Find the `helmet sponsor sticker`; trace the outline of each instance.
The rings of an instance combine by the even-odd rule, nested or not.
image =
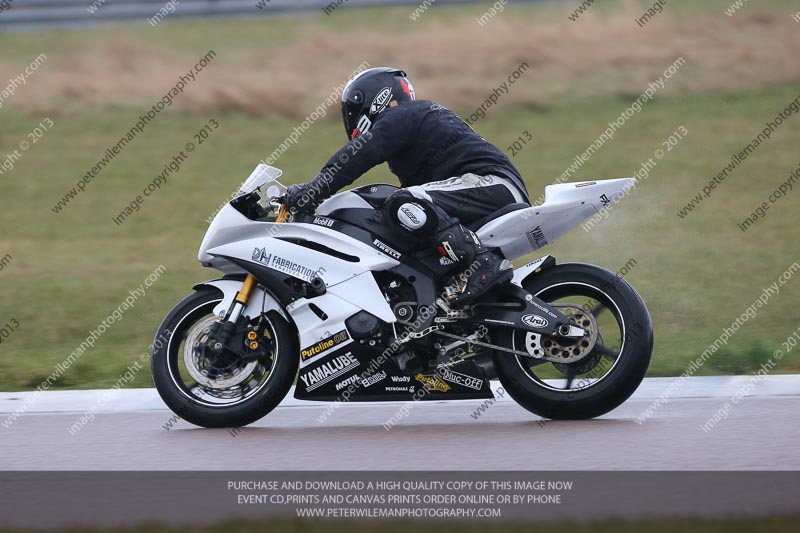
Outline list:
[[[308,347],[301,350],[301,359],[304,361],[311,358],[344,342],[350,339],[346,330],[342,330]]]
[[[356,128],[353,133],[352,138],[353,139],[360,134],[366,134],[370,129],[372,125],[372,122],[367,115],[361,115],[357,123]]]
[[[413,87],[410,82],[406,79],[400,79],[400,84],[403,90],[403,92],[411,98],[411,100],[415,100],[415,93]]]
[[[376,96],[373,100],[370,107],[370,114],[374,115],[378,114],[384,110],[391,99],[392,95],[392,91],[390,87],[384,87]]]

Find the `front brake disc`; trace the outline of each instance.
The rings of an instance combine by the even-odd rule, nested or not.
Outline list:
[[[243,362],[236,362],[219,369],[215,369],[202,349],[207,340],[207,335],[216,318],[212,315],[197,323],[190,331],[185,342],[183,352],[184,363],[189,374],[200,385],[208,389],[227,389],[238,385],[248,379],[257,365],[257,361]]]

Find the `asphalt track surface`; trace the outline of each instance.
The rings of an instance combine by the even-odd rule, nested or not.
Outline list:
[[[703,397],[674,399],[659,408],[653,417],[640,424],[636,418],[653,402],[652,398],[633,399],[604,417],[587,421],[543,421],[510,401],[498,401],[476,419],[471,416],[482,402],[416,403],[404,419],[389,431],[382,426],[403,404],[355,404],[343,406],[322,424],[317,419],[326,406],[318,404],[281,406],[259,422],[240,430],[202,429],[180,421],[168,430],[164,428],[173,414],[165,410],[102,412],[73,436],[67,430],[81,416],[79,412],[26,413],[2,431],[0,466],[1,470],[506,470],[799,470],[800,458],[796,445],[800,440],[800,391],[795,394],[750,396],[735,405],[727,417],[708,433],[700,427],[731,398]]]

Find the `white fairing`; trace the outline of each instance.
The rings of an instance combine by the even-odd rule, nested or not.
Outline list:
[[[216,245],[233,241],[240,234],[245,234],[256,233],[253,230],[256,223],[248,219],[228,203],[226,203],[213,219],[206,232],[198,252],[198,260],[204,265],[214,258],[207,253],[208,249]],[[259,229],[257,233],[263,233],[263,230]]]
[[[359,262],[354,264],[358,266],[351,275],[363,272],[365,268],[371,270],[380,270],[396,266],[398,262],[372,247],[344,234],[319,225],[299,223],[290,224],[254,221],[245,217],[229,204],[225,204],[209,226],[198,253],[198,260],[204,264],[213,261],[215,255],[231,255],[221,253],[217,248],[221,246],[235,246],[245,240],[253,239],[258,240],[271,239],[270,246],[276,241],[296,248],[307,253],[314,253],[311,259],[319,263],[311,268],[316,271],[322,267],[328,268],[325,262],[332,257],[277,239],[300,239],[312,241],[337,251],[359,258]],[[242,248],[235,257],[251,257],[253,249],[247,255]],[[265,247],[266,242],[259,246]]]
[[[382,296],[372,275],[367,273],[330,288],[326,294],[310,299],[301,298],[289,305],[286,310],[291,314],[298,329],[301,347],[310,346],[337,333],[346,330],[345,320],[363,309],[390,323],[395,322],[396,318]],[[301,360],[301,367],[332,351],[354,342],[351,339],[338,343],[312,356]],[[386,310],[378,315],[378,306],[368,306],[366,298],[375,298],[377,294]],[[311,307],[312,304],[327,315],[327,319],[323,321]]]
[[[314,355],[304,354],[301,361],[303,366],[353,342],[346,330],[345,320],[363,310],[388,323],[397,321],[372,273],[390,269],[400,264],[396,259],[367,244],[330,228],[332,221],[325,216],[341,208],[371,208],[370,204],[353,192],[342,192],[322,203],[313,224],[262,222],[248,219],[229,204],[225,205],[211,222],[197,256],[202,263],[227,273],[244,273],[245,269],[237,262],[246,262],[306,281],[319,277],[325,284],[326,293],[309,299],[299,298],[285,308],[264,288],[258,287],[241,314],[253,318],[259,316],[262,311],[273,310],[292,320],[298,329],[301,349],[308,348]],[[551,243],[582,221],[616,200],[636,183],[632,178],[547,186],[545,190],[545,200],[542,205],[509,213],[488,223],[476,232],[484,244],[500,248],[508,259],[519,257]],[[224,315],[241,287],[241,281],[223,279],[202,284],[215,287],[223,293],[223,300],[215,308],[215,313]],[[257,167],[242,190],[260,189],[272,182],[280,171],[271,167]],[[518,284],[547,258],[542,258],[515,271],[514,282]],[[410,223],[420,216],[411,209]]]
[[[301,347],[311,346],[318,342],[346,329],[344,320],[366,308],[363,304],[363,299],[376,297],[376,291],[380,302],[384,303],[383,307],[375,305],[372,309],[378,317],[387,322],[394,322],[395,318],[382,296],[371,274],[366,274],[331,287],[325,294],[312,299],[300,298],[284,309],[273,296],[257,285],[246,308],[242,311],[243,315],[252,318],[258,317],[262,312],[275,311],[288,318],[287,311],[297,327]],[[242,282],[234,280],[212,280],[201,285],[218,288],[223,294],[223,299],[214,309],[214,315],[223,316],[242,287]],[[352,339],[347,339],[317,353],[312,356],[301,360],[301,367],[334,350],[352,343]],[[328,316],[323,321],[312,308],[311,304]]]
[[[212,248],[207,251],[207,255],[231,257],[257,264],[307,282],[316,277],[321,278],[329,292],[339,292],[336,286],[358,277],[362,281],[354,286],[348,284],[342,295],[344,299],[355,298],[363,309],[387,321],[393,321],[394,317],[370,271],[386,270],[397,265],[397,261],[347,236],[321,227],[304,224],[268,224],[272,226],[282,226],[271,236],[263,236],[240,240]],[[328,246],[334,250],[345,250],[347,254],[358,258],[357,262],[349,261],[286,241],[281,238],[300,238]],[[354,287],[358,290],[349,293]]]
[[[288,311],[298,326],[302,346],[307,346],[343,329],[343,320],[362,309],[387,322],[395,322],[395,317],[373,277],[371,272],[389,269],[399,265],[398,261],[370,246],[325,226],[300,223],[290,224],[252,221],[227,204],[211,223],[199,252],[200,261],[224,271],[243,271],[224,257],[235,258],[263,266],[305,281],[318,277],[324,281],[327,293],[313,299],[313,303],[327,315],[328,319],[324,321],[297,302]],[[353,260],[347,260],[296,244],[288,240],[308,241],[348,255]],[[251,317],[253,311],[248,308],[244,314]],[[226,291],[226,301],[230,303],[229,295]]]
[[[507,259],[512,260],[550,244],[587,218],[597,213],[604,207],[619,198],[635,185],[635,178],[621,178],[608,180],[550,185],[545,188],[545,200],[541,205],[511,212],[487,223],[475,232],[486,246],[499,247]]]

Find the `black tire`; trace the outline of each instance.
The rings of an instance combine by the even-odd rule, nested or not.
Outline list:
[[[269,374],[254,390],[252,396],[242,399],[231,405],[210,405],[191,392],[179,376],[173,379],[173,373],[179,366],[180,346],[192,326],[210,315],[217,303],[222,300],[222,293],[214,288],[206,287],[190,295],[175,306],[160,325],[156,338],[170,339],[153,352],[151,366],[154,382],[160,396],[172,411],[186,421],[199,426],[212,428],[245,426],[260,419],[274,409],[290,390],[298,370],[298,354],[297,337],[293,333],[293,329],[279,313],[272,311],[268,314],[269,324],[275,343],[275,351]]]
[[[602,377],[594,382],[586,380],[587,385],[577,390],[557,390],[550,388],[532,374],[530,368],[525,368],[529,358],[495,350],[494,360],[498,375],[503,387],[516,402],[529,411],[544,418],[563,420],[589,419],[608,413],[626,401],[640,384],[646,373],[652,356],[653,344],[653,334],[651,318],[645,304],[635,290],[623,279],[603,268],[588,264],[570,263],[556,266],[530,277],[523,284],[526,291],[550,303],[555,295],[569,293],[569,289],[590,291],[589,286],[599,291],[598,296],[607,295],[618,309],[607,307],[619,324],[621,318],[624,322],[624,334],[620,338],[620,351],[612,365]],[[514,331],[506,329],[500,336],[500,344],[512,348]]]

